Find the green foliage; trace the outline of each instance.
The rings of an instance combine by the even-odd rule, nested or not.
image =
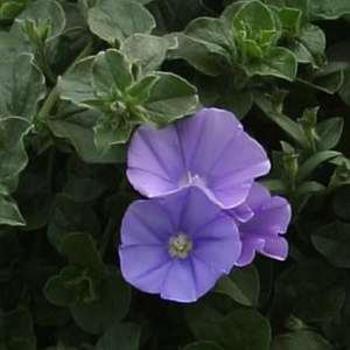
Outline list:
[[[350,274],[350,172],[349,147],[350,81],[349,28],[350,4],[348,0],[69,0],[0,0],[0,348],[5,350],[74,350],[78,349],[163,350],[344,350],[350,348]],[[272,172],[262,180],[273,192],[286,196],[293,206],[293,222],[286,235],[291,249],[286,263],[277,263],[259,256],[251,267],[235,268],[196,304],[182,305],[166,302],[131,288],[121,275],[117,250],[121,221],[126,208],[137,196],[127,181],[125,173],[127,146],[134,129],[143,123],[161,128],[196,111],[200,106],[215,106],[231,110],[241,119],[246,130],[263,144],[273,163]]]

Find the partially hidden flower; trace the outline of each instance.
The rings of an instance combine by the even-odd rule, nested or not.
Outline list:
[[[252,187],[246,200],[243,204],[233,209],[227,211],[235,220],[238,226],[242,243],[242,250],[241,255],[236,263],[236,266],[244,266],[250,264],[254,259],[257,252],[268,257],[279,260],[285,260],[288,255],[288,241],[282,236],[286,232],[291,219],[291,207],[287,200],[279,196],[271,196],[268,190],[261,184],[255,183]]]
[[[128,164],[127,175],[134,188],[144,195],[150,198],[162,196],[177,192],[186,187],[197,186],[215,203],[224,209],[232,208],[244,202],[254,181],[258,177],[266,174],[270,169],[270,163],[263,148],[243,130],[242,125],[232,113],[224,110],[213,108],[208,108],[200,111],[192,117],[177,122],[162,129],[157,129],[150,126],[141,126],[135,132],[128,150]]]
[[[121,243],[119,250],[122,274],[127,281],[138,289],[149,293],[160,294],[161,298],[180,302],[193,302],[211,289],[222,274],[228,274],[237,261],[241,253],[241,243],[237,227],[233,219],[211,201],[201,190],[194,186],[179,192],[160,198],[136,201],[130,205],[123,219],[121,230]]]

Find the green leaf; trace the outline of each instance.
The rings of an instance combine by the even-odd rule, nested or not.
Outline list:
[[[98,341],[96,345],[96,350],[109,350],[113,349],[124,350],[138,350],[140,345],[141,331],[140,327],[136,324],[116,322],[110,326]]]
[[[96,149],[94,129],[97,122],[101,117],[101,113],[96,111],[74,106],[71,104],[65,104],[57,115],[48,119],[48,125],[50,129],[56,137],[63,138],[70,142],[83,161],[90,163],[114,163],[123,162],[125,159],[125,147],[120,145],[111,147],[107,150]]]
[[[141,69],[143,75],[153,71],[160,67],[166,56],[167,51],[171,46],[170,41],[162,37],[144,34],[134,34],[125,40],[122,44],[120,49],[127,57],[128,61],[138,65]]]
[[[202,17],[196,19],[189,23],[184,32],[185,34],[198,42],[202,43],[207,49],[209,53],[216,53],[225,57],[230,61],[231,55],[235,53],[235,45],[232,32],[226,22],[221,19],[214,18],[210,17]]]
[[[342,284],[343,272],[318,259],[319,260],[303,260],[288,269],[279,276],[276,282],[275,287],[274,309],[285,314],[292,314],[306,322],[315,323],[328,322],[338,317],[343,305],[345,296],[345,290]],[[307,225],[304,234],[309,234],[311,225]]]
[[[72,233],[65,236],[62,242],[62,251],[67,257],[70,264],[88,268],[91,271],[101,274],[104,270],[104,265],[99,253],[96,247],[96,243],[89,234],[83,233]]]
[[[317,71],[313,80],[311,84],[315,88],[328,94],[333,94],[340,90],[343,85],[344,79],[344,75],[343,64],[339,64],[339,66],[337,62],[330,62],[326,67]]]
[[[33,64],[33,57],[27,54],[23,54],[6,63],[3,62],[0,66],[0,114],[21,116],[29,120],[32,120],[37,110],[38,103],[45,95],[45,80],[43,75],[39,69]]]
[[[98,96],[105,99],[113,101],[116,99],[121,98],[127,87],[131,85],[133,81],[131,70],[131,64],[121,52],[110,48],[109,50],[100,52],[96,57],[92,66],[92,85]]]
[[[250,306],[257,305],[259,295],[260,285],[259,277],[258,272],[252,264],[251,266],[241,269],[235,269],[226,277],[221,278],[215,287],[215,292],[227,295],[237,302],[243,305]]]
[[[347,14],[350,14],[350,3],[346,0],[332,0],[334,1],[326,0],[310,0],[310,13],[313,20],[334,20],[339,18]]]
[[[349,221],[350,221],[350,187],[349,185],[345,185],[341,187],[340,187],[338,191],[336,191],[333,201],[333,210],[334,212],[340,220]]]
[[[339,92],[339,94],[343,101],[348,105],[350,105],[350,69],[348,69],[345,71],[343,84]]]
[[[186,60],[190,64],[199,70],[206,74],[214,76],[222,73],[230,67],[232,58],[235,53],[235,47],[233,34],[226,23],[220,19],[205,17],[194,19],[187,27],[183,34],[176,35],[175,37],[178,42],[178,47],[170,53],[170,58],[181,58]]]
[[[350,268],[350,233],[349,235],[350,224],[338,221],[333,223],[326,225],[317,230],[312,236],[312,241],[316,249],[330,261],[334,266],[342,268]]]
[[[108,42],[112,45],[116,42],[121,42],[130,36],[136,33],[150,33],[156,25],[153,17],[148,10],[139,3],[131,0],[99,0],[96,5],[88,11],[88,23],[91,31],[102,39]]]
[[[310,177],[315,169],[323,163],[328,161],[340,155],[341,154],[340,152],[332,151],[323,151],[316,153],[309,158],[300,166],[298,174],[298,179],[299,181],[303,181]]]
[[[92,86],[92,67],[94,60],[95,56],[91,56],[83,59],[79,61],[71,67],[66,74],[59,78],[58,83],[58,87],[60,94],[60,98],[66,100],[71,101],[78,105],[88,105],[88,102],[96,100],[96,97],[94,89]]]
[[[272,76],[290,81],[292,81],[295,79],[297,71],[297,62],[294,54],[289,50],[285,48],[280,47],[277,47],[270,49],[267,55],[263,58],[261,62],[254,64],[250,64],[246,67],[250,75]]]
[[[191,65],[198,70],[203,73],[210,76],[216,76],[224,73],[229,66],[229,62],[226,57],[222,55],[222,49],[217,52],[218,49],[215,46],[214,48],[200,41],[194,39],[186,35],[180,33],[175,36],[178,43],[178,47],[174,50],[170,51],[168,55],[169,59],[184,59]]]
[[[222,350],[222,348],[220,346],[213,342],[203,341],[199,341],[201,342],[196,342],[186,345],[186,347],[182,350]]]
[[[218,344],[225,350],[239,349],[246,350],[266,350],[270,349],[271,331],[268,321],[256,311],[248,309],[236,309],[226,316],[219,319],[205,319],[203,314],[197,315],[198,319],[193,319],[193,315],[190,314],[190,327],[194,333],[197,339],[216,342]]]
[[[316,132],[318,136],[318,148],[321,150],[328,150],[334,148],[338,143],[340,139],[343,132],[344,122],[343,118],[336,117],[334,118],[330,118],[325,120],[318,124],[317,123]]]
[[[0,193],[0,225],[19,226],[23,226],[25,225],[25,221],[17,206],[17,205],[14,200],[10,197],[1,195]]]
[[[282,106],[282,101],[274,101],[274,96],[266,94],[255,94],[254,100],[258,106],[265,114],[268,117],[273,121],[289,135],[301,146],[304,148],[308,148],[308,141],[305,136],[304,131],[300,125],[287,116],[283,114],[280,110]]]
[[[51,40],[55,38],[60,35],[63,31],[65,27],[66,23],[64,11],[61,5],[57,1],[51,0],[39,0],[32,2],[26,8],[16,19],[11,31],[15,34],[20,35],[26,22],[32,22],[39,32],[45,33],[44,40]]]
[[[297,331],[297,332],[279,335],[273,340],[272,350],[298,350],[304,348],[308,350],[332,350],[333,348],[322,336],[312,331],[306,330]]]
[[[181,77],[171,73],[160,72],[156,75],[160,77],[159,78],[154,85],[150,93],[150,96],[147,102],[144,106],[150,119],[158,125],[165,125],[176,119],[183,117],[185,115],[193,113],[198,108],[198,97],[196,88]]]
[[[5,62],[10,62],[14,60],[18,55],[27,50],[26,46],[21,39],[17,37],[13,34],[8,32],[2,31],[0,31],[0,61],[2,65],[4,61]]]
[[[4,350],[12,349],[17,350],[17,349],[24,350],[36,350],[37,346],[36,339],[34,331],[32,315],[28,309],[23,307],[19,307],[14,310],[10,312],[1,312],[0,316],[1,332],[1,342],[0,344]]]
[[[92,279],[83,268],[76,266],[65,266],[58,275],[53,276],[49,278],[44,287],[44,293],[47,300],[54,305],[62,307],[66,307],[72,304],[86,302],[90,302],[96,299],[95,285]]]
[[[49,241],[58,251],[62,251],[63,247],[62,246],[64,238],[73,232],[88,232],[94,235],[100,232],[100,225],[95,213],[88,205],[80,204],[74,202],[66,196],[62,195],[57,195],[49,222],[47,233]]]
[[[99,299],[93,303],[87,304],[72,305],[71,308],[72,315],[76,323],[86,332],[94,334],[98,334],[106,330],[112,322],[119,321],[125,317],[128,311],[131,297],[130,289],[126,283],[122,279],[118,272],[111,270],[105,279],[101,283],[99,287]]]
[[[30,129],[30,125],[25,119],[17,117],[7,117],[0,120],[0,156],[1,160],[0,167],[0,187],[5,187],[9,193],[13,192],[17,186],[18,176],[27,164],[28,158],[25,149],[24,142],[24,138]]]
[[[298,62],[303,63],[310,63],[316,68],[322,66],[325,60],[326,38],[324,33],[321,28],[315,25],[311,24],[305,24],[301,29],[300,33],[295,39],[290,48],[296,56]]]

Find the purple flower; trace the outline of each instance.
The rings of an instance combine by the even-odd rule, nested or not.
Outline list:
[[[142,126],[135,132],[128,150],[128,166],[127,175],[134,188],[149,198],[162,196],[177,192],[185,187],[194,186],[200,187],[211,200],[223,208],[232,208],[242,203],[246,198],[253,183],[254,179],[267,173],[270,168],[270,163],[263,148],[243,130],[242,126],[233,114],[227,111],[213,108],[203,109],[192,117],[180,121],[162,129],[156,129],[150,126]]]
[[[121,244],[119,250],[122,274],[127,281],[138,289],[149,293],[160,294],[162,298],[180,302],[193,302],[210,290],[221,275],[228,274],[240,255],[241,251],[241,244],[237,227],[231,217],[210,201],[202,191],[196,187],[192,187],[165,197],[147,200],[139,200],[130,205],[123,219],[121,231]]]
[[[238,225],[242,242],[242,250],[241,255],[235,266],[244,266],[250,264],[254,259],[256,251],[268,257],[280,260],[285,260],[288,255],[288,243],[286,239],[280,235],[286,233],[291,217],[291,208],[287,200],[278,196],[271,196],[267,189],[256,182],[252,187],[245,203],[239,207],[229,210],[230,215],[234,217]]]

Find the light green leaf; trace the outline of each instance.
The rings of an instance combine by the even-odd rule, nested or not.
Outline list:
[[[99,290],[99,299],[95,302],[87,304],[71,305],[71,312],[76,323],[86,332],[94,334],[99,334],[104,331],[114,322],[119,321],[125,317],[129,309],[131,298],[130,287],[122,280],[121,275],[114,270],[111,270],[106,278],[101,283]]]
[[[46,90],[44,77],[40,70],[33,64],[33,57],[28,54],[23,54],[8,62],[3,62],[0,66],[0,114],[21,116],[29,120],[32,120],[37,110],[38,103],[45,95]]]
[[[61,5],[57,1],[51,0],[38,0],[34,2],[31,2],[21,14],[17,17],[15,22],[11,30],[14,34],[21,35],[25,22],[28,21],[33,22],[35,27],[41,32],[46,32],[46,40],[51,40],[60,35],[63,31],[65,27],[66,23],[64,11]]]
[[[193,113],[198,106],[198,97],[196,88],[184,79],[172,73],[159,72],[158,74],[159,78],[154,85],[150,93],[150,96],[147,102],[144,106],[151,120],[159,125],[164,125],[185,115]]]
[[[98,341],[96,346],[96,350],[109,350],[113,349],[124,350],[138,350],[140,345],[141,330],[139,326],[135,324],[126,323],[122,323],[116,322],[110,326]]]
[[[290,7],[280,7],[282,8],[277,8],[277,13],[279,17],[283,30],[289,35],[293,36],[299,34],[301,27],[302,15],[302,11],[296,8]]]
[[[128,88],[127,93],[127,94],[134,105],[137,105],[145,103],[149,98],[152,90],[155,84],[160,78],[157,74],[151,74],[153,75],[148,75],[140,80],[136,82]]]
[[[0,21],[10,21],[14,19],[24,8],[28,0],[2,0],[1,4],[0,5]]]
[[[251,266],[241,269],[235,269],[226,277],[221,278],[215,287],[215,292],[227,295],[237,302],[243,305],[250,306],[256,305],[258,300],[260,285],[258,272],[252,264]]]
[[[287,334],[279,335],[273,340],[272,350],[298,350],[302,349],[313,350],[332,350],[333,348],[321,335],[309,330],[301,330],[296,332]]]
[[[289,50],[285,48],[280,47],[276,47],[271,49],[268,53],[259,63],[255,64],[251,64],[246,67],[250,75],[272,76],[291,81],[295,79],[297,71],[297,62],[294,54]]]
[[[117,99],[121,99],[126,88],[132,84],[133,80],[131,69],[131,64],[121,52],[110,48],[109,50],[100,52],[96,57],[92,66],[92,85],[97,94],[101,98],[113,101]]]
[[[228,18],[233,15],[232,19],[235,31],[245,32],[250,25],[248,35],[252,35],[251,39],[252,38],[260,33],[260,31],[272,30],[276,30],[276,22],[272,10],[262,2],[257,0],[252,1],[242,1],[238,4],[233,4],[232,11],[230,8],[226,9],[225,17]]]
[[[19,226],[23,226],[25,225],[25,221],[18,208],[16,203],[15,202],[11,197],[7,197],[1,194],[0,195],[0,225]]]
[[[122,44],[120,49],[126,56],[129,61],[141,67],[142,73],[145,74],[153,71],[160,67],[166,56],[167,51],[171,46],[170,41],[162,37],[144,34],[134,34],[125,40]]]
[[[109,115],[107,114],[100,118],[94,128],[95,136],[95,144],[98,150],[104,151],[108,151],[109,148],[116,145],[126,143],[130,136],[134,126],[135,125],[125,120],[131,118],[126,111],[120,114],[116,113],[113,115]]]
[[[248,47],[256,45],[263,53],[276,44],[282,33],[281,32],[277,25],[275,17],[271,9],[260,1],[253,0],[253,1],[234,3],[231,11],[228,9],[225,16],[232,17],[233,30],[236,41],[242,52],[246,51],[247,56],[255,57],[256,54],[252,55],[254,52]]]
[[[151,33],[151,32],[155,26],[155,20],[149,11],[138,2],[131,0],[99,0],[96,5],[88,11],[88,23],[91,31],[102,39],[108,42],[112,45],[116,42],[121,42],[130,36],[136,33]]]

